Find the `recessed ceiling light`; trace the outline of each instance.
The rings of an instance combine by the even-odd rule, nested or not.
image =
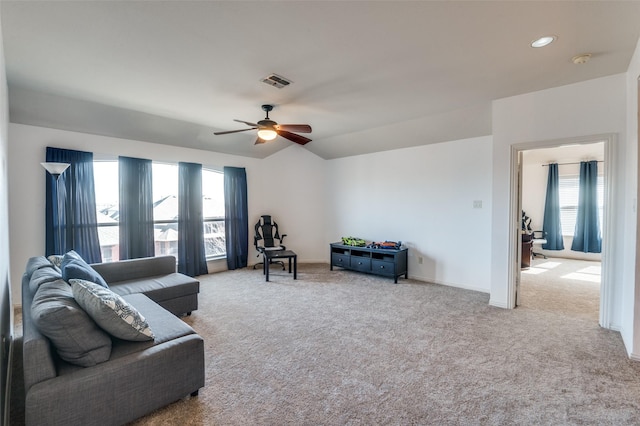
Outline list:
[[[555,36],[543,36],[531,42],[531,47],[538,48],[546,46],[550,44],[556,40],[558,38]]]

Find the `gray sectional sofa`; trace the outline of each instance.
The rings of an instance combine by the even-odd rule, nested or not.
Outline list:
[[[129,422],[190,394],[194,397],[204,385],[204,341],[191,327],[175,315],[189,314],[197,308],[199,281],[175,272],[175,260],[172,256],[131,260],[91,266],[106,280],[109,289],[141,315],[144,323],[152,332],[152,338],[142,341],[124,340],[108,334],[96,324],[74,299],[76,287],[63,280],[61,270],[43,256],[29,259],[22,281],[23,351],[25,393],[25,425],[117,425]]]

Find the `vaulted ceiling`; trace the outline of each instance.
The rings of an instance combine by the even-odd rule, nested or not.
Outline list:
[[[245,128],[233,119],[255,122],[265,117],[260,105],[275,104],[271,118],[280,123],[308,123],[314,128],[305,149],[328,159],[491,134],[491,100],[625,72],[640,35],[640,1],[162,1],[1,1],[0,6],[9,92],[10,122],[14,122],[263,158],[293,144],[284,138],[256,146],[255,130],[220,136],[212,132]],[[260,81],[273,72],[294,81],[281,90]],[[530,48],[531,41],[549,33],[558,39],[546,48]],[[586,64],[573,64],[572,57],[585,53],[593,55]]]

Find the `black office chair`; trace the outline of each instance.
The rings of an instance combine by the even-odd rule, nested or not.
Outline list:
[[[286,247],[282,244],[287,234],[279,235],[278,224],[274,221],[272,219],[270,215],[262,215],[260,220],[256,223],[255,227],[254,246],[259,253],[258,256],[263,255],[265,251],[274,250],[286,250]],[[276,263],[281,265],[284,271],[285,266],[283,261],[271,261],[271,264]],[[263,261],[254,265],[253,269],[255,269],[257,265],[264,265]]]

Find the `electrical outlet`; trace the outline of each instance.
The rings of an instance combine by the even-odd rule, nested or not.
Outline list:
[[[480,200],[474,200],[473,203],[473,208],[477,208],[478,209],[482,208],[482,201]]]

